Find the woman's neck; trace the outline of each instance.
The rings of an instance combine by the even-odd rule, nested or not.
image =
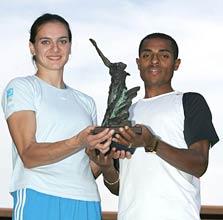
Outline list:
[[[60,73],[55,71],[47,71],[47,73],[38,70],[35,75],[44,81],[53,86],[57,88],[61,88],[61,89],[65,88],[65,85],[63,81],[63,74]]]

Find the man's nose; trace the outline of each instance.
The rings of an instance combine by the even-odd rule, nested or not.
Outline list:
[[[153,54],[151,60],[152,63],[155,64],[159,63],[159,58],[157,54]]]

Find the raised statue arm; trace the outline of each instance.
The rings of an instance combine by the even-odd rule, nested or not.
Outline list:
[[[89,39],[93,45],[96,49],[96,50],[101,58],[104,64],[109,68],[110,68],[111,64],[111,63],[108,59],[108,57],[107,59],[98,47],[95,41],[96,40],[90,39]]]

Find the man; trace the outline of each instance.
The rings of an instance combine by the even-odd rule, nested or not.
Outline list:
[[[173,38],[163,33],[154,33],[145,37],[141,42],[139,48],[139,56],[136,60],[140,74],[145,86],[145,97],[130,107],[130,119],[133,120],[142,127],[142,135],[134,134],[129,127],[121,128],[120,133],[115,135],[114,141],[136,148],[136,150],[131,159],[119,160],[120,164],[120,174],[115,169],[110,155],[103,157],[103,155],[97,157],[91,153],[91,159],[101,165],[105,183],[112,193],[119,194],[119,201],[118,220],[189,220],[198,220],[200,211],[200,192],[199,179],[206,171],[208,164],[208,160],[209,148],[215,144],[219,139],[213,126],[211,113],[205,100],[199,93],[183,93],[173,90],[171,83],[173,74],[179,67],[181,61],[178,57],[178,48],[177,44]],[[122,151],[119,158],[123,158],[127,155]]]

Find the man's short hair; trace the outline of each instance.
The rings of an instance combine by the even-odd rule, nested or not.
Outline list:
[[[166,34],[162,33],[153,33],[151,34],[150,34],[144,37],[141,41],[139,45],[139,57],[140,55],[142,50],[142,46],[145,40],[147,40],[157,38],[165,39],[170,41],[171,42],[172,50],[173,48],[174,59],[177,59],[178,57],[178,55],[179,51],[178,46],[175,40],[170,36]]]

